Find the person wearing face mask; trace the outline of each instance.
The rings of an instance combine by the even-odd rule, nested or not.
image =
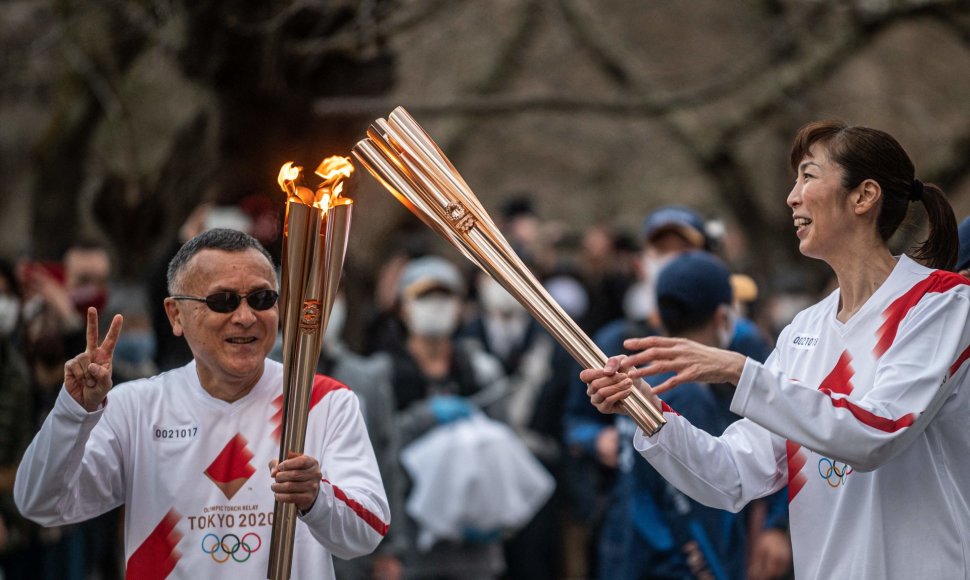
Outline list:
[[[553,339],[516,299],[485,272],[477,272],[476,279],[478,313],[461,330],[461,339],[474,341],[500,361],[509,380],[508,423],[533,454],[551,472],[558,473],[561,453],[561,401],[563,390],[557,386],[566,382],[556,380],[554,364],[557,359],[557,345]],[[560,558],[559,497],[554,495],[526,527],[505,542],[506,577],[512,580],[524,579],[537,580],[557,578]]]
[[[613,499],[600,542],[599,577],[623,580],[648,578],[745,578],[745,521],[743,515],[709,508],[691,499],[669,484],[646,462],[636,461],[631,439],[637,425],[626,415],[615,415],[615,426],[620,435],[617,478],[613,490]],[[720,260],[705,252],[693,251],[677,255],[660,273],[656,282],[657,313],[665,336],[687,338],[702,344],[723,348],[729,343],[733,334],[732,293],[729,271]],[[689,383],[666,395],[665,400],[698,427],[716,436],[732,422],[708,383]],[[653,382],[665,377],[647,377]]]
[[[643,224],[643,248],[641,252],[637,282],[629,288],[624,299],[624,311],[629,319],[638,320],[645,319],[651,321],[655,327],[658,322],[655,291],[656,283],[660,270],[676,256],[683,252],[693,250],[711,250],[713,242],[706,234],[704,219],[696,212],[688,207],[672,205],[659,208],[646,217]]]
[[[29,385],[26,402],[13,396],[5,397],[4,405],[11,405],[11,415],[18,424],[35,432],[54,405],[69,350],[84,344],[83,318],[79,315],[77,299],[83,297],[77,290],[88,285],[85,280],[94,275],[107,272],[109,265],[106,250],[94,242],[75,242],[64,252],[61,262],[20,262],[17,268],[18,280],[23,291],[18,318],[6,319],[6,325],[14,324],[14,333],[22,347],[27,364]],[[8,578],[65,577],[79,579],[89,567],[96,573],[102,570],[88,558],[87,541],[90,537],[80,524],[43,528],[25,520],[18,514],[15,526],[9,535],[12,550],[17,553],[5,562]],[[25,448],[21,445],[15,445],[18,461]],[[7,313],[12,314],[14,309],[8,301]]]
[[[72,352],[83,350],[85,343],[84,314],[89,306],[103,310],[108,297],[108,284],[111,273],[110,257],[106,247],[94,241],[82,240],[72,244],[64,253],[60,264],[25,263],[22,276],[25,298],[23,310],[24,340],[25,349],[35,382],[44,391],[47,405],[52,405],[62,373],[62,367]]]
[[[26,281],[31,297],[25,306],[25,345],[39,402],[37,411],[39,421],[53,407],[63,378],[63,367],[70,354],[85,349],[85,314],[89,306],[103,311],[110,297],[108,289],[112,273],[109,249],[97,240],[81,239],[71,243],[62,256],[59,268],[34,267],[27,272]],[[118,558],[116,542],[109,540],[116,536],[119,513],[109,513],[65,529],[65,541],[83,541],[83,565],[94,573],[111,578],[117,575]],[[135,378],[123,375],[127,366],[123,359],[118,358],[119,378]]]
[[[560,416],[553,417],[545,416],[549,409],[548,400],[551,394],[546,392],[554,373],[553,362],[557,345],[553,339],[519,302],[497,282],[483,271],[476,274],[477,314],[460,330],[459,338],[464,341],[473,341],[485,351],[499,360],[509,381],[508,422],[514,427],[533,453],[547,464],[553,464],[558,458],[560,451],[556,438],[558,431],[550,427]]]
[[[456,340],[455,335],[461,321],[465,286],[461,273],[452,263],[438,256],[425,256],[410,260],[404,267],[397,286],[400,315],[408,336],[398,348],[374,354],[374,360],[384,367],[387,379],[393,385],[395,406],[394,423],[402,450],[414,441],[437,427],[467,418],[480,409],[495,419],[504,419],[508,382],[500,362],[474,341]],[[419,549],[417,542],[419,532],[417,522],[405,512],[403,501],[391,507],[396,528],[390,533],[406,540],[407,546],[403,557],[404,575],[408,578],[496,578],[505,569],[500,537],[494,530],[469,529],[462,540],[439,540],[427,550]],[[404,490],[407,497],[413,487],[411,479],[404,474]],[[470,456],[461,460],[476,460]]]
[[[588,569],[597,568],[597,535],[610,497],[617,466],[619,447],[619,434],[612,420],[599,413],[589,404],[585,384],[578,380],[578,366],[570,361],[572,372],[566,399],[563,421],[565,444],[569,453],[564,457],[565,485],[573,516],[579,528],[592,531],[585,548]],[[705,221],[698,213],[687,207],[671,205],[661,207],[647,215],[643,222],[642,233],[643,246],[635,269],[637,280],[628,287],[622,302],[624,316],[608,323],[591,334],[594,341],[603,352],[623,352],[623,341],[630,337],[655,335],[659,324],[655,292],[656,280],[663,267],[678,254],[692,250],[709,249],[712,243],[705,234]]]
[[[657,306],[656,285],[665,267],[684,253],[691,252],[712,253],[717,243],[708,232],[704,218],[691,208],[677,205],[659,207],[644,219],[642,231],[644,245],[641,253],[638,282],[631,286],[624,301],[625,317],[608,324],[593,335],[595,343],[606,353],[622,352],[632,354],[623,347],[624,340],[635,337],[657,335],[661,322]],[[586,388],[575,373],[567,399],[565,422],[565,438],[574,462],[597,462],[597,466],[580,472],[574,479],[582,479],[592,472],[603,484],[599,487],[608,491],[612,485],[611,479],[617,466],[621,435],[610,418],[605,417],[589,404]],[[721,338],[728,341],[723,347],[763,362],[771,351],[770,344],[753,322],[733,310],[728,310],[731,324],[720,331],[731,335]],[[727,421],[738,419],[727,410],[733,393],[733,385],[712,385],[709,389],[719,402]],[[767,501],[773,515],[770,524],[783,528],[786,524],[782,493]],[[575,483],[571,486],[587,494],[591,487]],[[587,498],[583,503],[592,504]],[[732,276],[732,285],[737,280]]]

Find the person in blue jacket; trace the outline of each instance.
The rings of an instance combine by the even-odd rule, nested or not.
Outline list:
[[[632,442],[636,426],[628,416],[618,415],[616,425],[620,441],[613,501],[602,531],[598,561],[599,578],[639,580],[654,579],[731,579],[747,577],[747,519],[744,513],[733,513],[704,506],[687,497],[667,482],[646,462],[637,461]],[[661,271],[656,282],[657,309],[664,334],[686,338],[721,348],[728,347],[735,335],[730,273],[721,261],[707,252],[681,253]],[[664,400],[698,427],[718,435],[735,419],[718,398],[714,385],[693,383],[662,395]],[[772,518],[784,517],[784,511],[771,501],[767,510]],[[664,377],[651,377],[651,383],[662,382]]]
[[[622,436],[613,416],[600,414],[589,402],[586,387],[575,374],[567,393],[563,421],[563,439],[568,452],[564,457],[562,482],[575,518],[583,522],[591,532],[594,548],[605,524],[604,518],[612,503]],[[661,319],[657,304],[656,287],[659,276],[666,266],[686,252],[712,252],[717,243],[708,233],[704,218],[691,208],[673,205],[661,207],[647,215],[643,223],[642,280],[631,288],[624,305],[627,315],[604,326],[593,335],[594,342],[606,353],[626,353],[623,344],[624,339],[657,334]],[[771,344],[751,321],[730,310],[728,329],[731,335],[727,348],[763,362],[771,351]],[[782,531],[781,537],[787,540],[787,504],[784,494],[778,494],[767,501],[767,516],[762,528]],[[738,418],[728,410],[734,385],[714,385],[707,388],[717,403],[717,424],[722,429]],[[599,551],[588,555],[592,569],[598,569]],[[760,561],[761,548],[755,547],[754,561]]]

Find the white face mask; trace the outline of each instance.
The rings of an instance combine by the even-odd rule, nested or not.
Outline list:
[[[459,322],[461,303],[456,297],[447,296],[428,296],[410,300],[407,304],[404,321],[412,335],[434,338],[449,337],[456,329]]]
[[[641,267],[644,278],[630,286],[624,298],[623,306],[626,317],[632,320],[643,320],[649,318],[656,310],[656,282],[661,270],[676,257],[676,253],[660,256],[650,253],[644,253],[641,257]]]
[[[503,315],[511,315],[521,313],[526,313],[524,307],[507,291],[497,282],[489,277],[482,277],[478,287],[480,301],[485,312]]]
[[[717,332],[718,341],[720,349],[727,349],[730,345],[735,335],[737,323],[737,314],[732,307],[724,305],[720,307],[725,310],[726,318],[726,323],[718,327]]]
[[[14,296],[10,295],[2,295],[0,298],[0,336],[9,336],[16,327],[20,310],[20,300]]]

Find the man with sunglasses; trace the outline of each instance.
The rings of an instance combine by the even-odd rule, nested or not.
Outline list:
[[[126,576],[130,578],[266,578],[274,500],[296,504],[298,513],[292,578],[334,578],[331,554],[347,559],[371,552],[387,532],[390,511],[356,397],[341,383],[318,374],[314,384],[304,455],[295,455],[278,464],[283,366],[267,358],[276,337],[279,319],[277,278],[271,257],[256,239],[237,231],[214,228],[186,242],[169,264],[165,308],[175,336],[184,336],[195,358],[188,365],[152,377],[111,387],[112,354],[123,323],[116,315],[100,345],[96,309],[87,310],[87,349],[65,365],[65,382],[57,403],[25,455],[17,475],[14,498],[23,514],[44,525],[79,522],[122,504],[126,506]]]

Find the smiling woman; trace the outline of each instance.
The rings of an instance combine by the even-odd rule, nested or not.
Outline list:
[[[593,403],[603,412],[617,412],[616,402],[630,389],[630,378],[670,372],[674,376],[645,394],[663,411],[668,425],[654,437],[637,432],[633,445],[666,479],[703,504],[733,510],[788,485],[791,536],[796,578],[968,578],[970,546],[970,464],[964,460],[970,453],[970,283],[950,270],[956,261],[958,245],[954,215],[940,188],[917,180],[911,160],[893,137],[879,130],[825,120],[804,126],[796,137],[789,160],[798,177],[788,197],[801,253],[826,262],[834,271],[840,286],[821,302],[798,314],[780,335],[774,351],[764,365],[738,354],[679,339],[656,337],[627,340],[624,346],[637,354],[612,358],[604,369],[582,371]],[[737,385],[730,409],[743,417],[717,438],[695,428],[655,395],[686,382],[731,383]],[[915,201],[924,204],[929,222],[929,238],[909,255],[893,256],[887,244]]]
[[[955,266],[958,250],[956,222],[953,211],[940,187],[917,180],[912,161],[897,141],[885,132],[866,127],[851,127],[839,121],[821,121],[806,125],[798,132],[790,156],[790,164],[798,179],[788,201],[795,211],[796,227],[800,220],[807,226],[815,220],[809,216],[799,216],[797,195],[814,180],[822,180],[827,187],[835,188],[830,192],[842,198],[828,200],[829,210],[845,209],[856,215],[867,214],[866,226],[872,221],[879,239],[884,245],[905,220],[911,202],[923,202],[929,222],[929,236],[912,256],[929,267],[949,270]],[[832,231],[832,237],[840,238],[842,230]],[[838,208],[840,200],[845,207]]]

